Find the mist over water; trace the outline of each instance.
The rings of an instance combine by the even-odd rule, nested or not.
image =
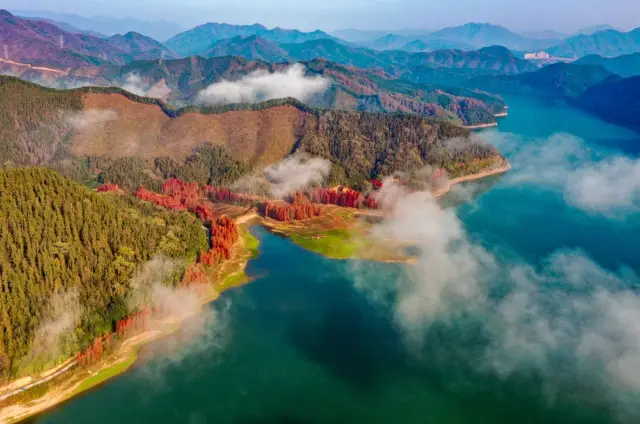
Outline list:
[[[337,423],[346,422],[389,423],[630,423],[638,420],[640,325],[638,291],[640,223],[633,184],[624,184],[624,201],[598,190],[624,177],[618,170],[634,170],[640,146],[640,136],[569,109],[510,99],[510,116],[500,121],[500,128],[479,132],[480,136],[497,144],[514,165],[507,175],[465,185],[443,200],[444,210],[423,208],[415,215],[399,210],[401,219],[432,219],[441,226],[421,227],[426,241],[422,262],[412,271],[402,265],[330,260],[306,251],[259,228],[251,229],[261,241],[260,256],[249,263],[248,273],[259,277],[251,284],[232,291],[208,307],[220,318],[210,325],[216,343],[203,343],[178,333],[145,349],[136,369],[33,420],[37,423],[131,422],[148,423]],[[588,190],[578,187],[576,177],[588,172],[591,182]],[[566,351],[568,339],[581,341],[581,349]],[[490,285],[507,272],[509,285]],[[403,228],[395,224],[380,230],[402,233]],[[457,286],[460,276],[474,285]],[[411,200],[433,206],[427,197]],[[457,256],[444,255],[445,249],[453,248]],[[419,283],[428,277],[428,290]]]

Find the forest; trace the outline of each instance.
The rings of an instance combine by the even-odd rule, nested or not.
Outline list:
[[[96,193],[48,169],[36,167],[0,170],[0,380],[39,371],[56,361],[88,347],[97,339],[115,330],[116,323],[133,313],[127,305],[127,297],[130,293],[132,277],[140,265],[159,254],[186,264],[208,249],[207,239],[199,221],[190,213],[170,213],[132,197],[110,192]],[[59,339],[51,339],[46,330],[58,322],[60,313],[72,321]],[[174,275],[166,284],[177,284],[182,276]]]

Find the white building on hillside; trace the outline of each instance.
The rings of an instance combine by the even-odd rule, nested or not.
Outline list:
[[[527,60],[546,60],[550,59],[550,55],[547,53],[543,51],[539,52],[531,53],[526,53],[524,57]]]

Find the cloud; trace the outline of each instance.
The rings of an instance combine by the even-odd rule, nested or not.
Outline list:
[[[130,73],[126,75],[124,83],[120,84],[120,87],[126,91],[139,96],[146,97],[156,98],[164,101],[168,101],[172,91],[167,85],[165,79],[162,79],[154,84],[150,84],[144,81],[140,75],[134,73]]]
[[[49,300],[38,328],[36,329],[30,352],[23,360],[23,366],[30,364],[44,364],[50,361],[55,360],[63,353],[63,345],[72,345],[75,340],[74,330],[79,324],[83,313],[83,309],[79,301],[78,292],[72,289],[65,292],[57,293],[52,296]]]
[[[389,305],[412,350],[421,348],[435,325],[465,334],[465,329],[474,328],[474,336],[483,343],[471,349],[462,341],[459,345],[429,346],[433,349],[457,349],[455,357],[466,358],[467,366],[502,379],[530,375],[538,376],[545,394],[568,395],[561,390],[569,385],[571,394],[593,400],[586,391],[595,388],[599,393],[597,401],[604,400],[623,416],[637,414],[634,398],[640,391],[640,321],[640,278],[632,271],[624,268],[614,271],[603,269],[582,251],[566,250],[555,252],[541,264],[533,266],[512,253],[490,250],[472,241],[453,210],[441,207],[429,192],[409,192],[390,181],[385,181],[379,196],[390,215],[374,227],[372,235],[408,242],[417,247],[418,257],[415,265],[404,268],[402,274],[383,284],[367,277],[358,263],[354,264],[353,275],[356,286],[375,300]]]
[[[559,190],[568,203],[587,212],[613,216],[631,212],[636,214],[640,209],[640,159],[627,157],[617,152],[608,152],[605,157],[601,149],[594,149],[580,138],[567,134],[556,134],[548,138],[525,142],[516,134],[490,134],[491,142],[497,145],[508,157],[513,166],[511,171],[505,175],[504,181],[511,185],[534,184]]]
[[[271,194],[276,197],[283,197],[297,191],[301,191],[312,185],[321,183],[328,175],[330,171],[331,165],[329,161],[321,158],[312,158],[302,154],[295,154],[276,164],[268,166],[264,170],[264,175],[270,185],[269,190]]]
[[[202,294],[212,288],[207,284],[174,287],[169,284],[182,269],[181,263],[161,255],[156,255],[141,267],[131,281],[131,290],[127,300],[128,307],[133,310],[138,308],[152,306],[155,311],[149,324],[149,329],[166,329],[167,325],[174,325],[180,322],[180,330],[175,334],[161,339],[146,347],[144,351],[155,359],[141,374],[146,378],[150,378],[161,385],[164,380],[164,371],[167,367],[176,365],[187,359],[196,353],[218,350],[224,347],[229,336],[227,325],[230,302],[217,301],[215,305],[202,306]]]
[[[203,104],[216,105],[232,103],[251,103],[287,97],[292,97],[304,102],[314,95],[325,91],[329,85],[329,80],[320,76],[310,77],[305,77],[305,67],[300,64],[294,64],[284,71],[271,73],[264,71],[256,71],[236,81],[230,81],[224,80],[213,84],[198,93],[197,101]]]
[[[116,111],[109,109],[87,109],[79,112],[73,113],[66,118],[68,122],[75,130],[86,130],[117,119],[118,115]]]

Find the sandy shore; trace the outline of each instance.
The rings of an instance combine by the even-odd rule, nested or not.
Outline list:
[[[439,197],[443,196],[450,191],[452,187],[463,182],[475,180],[480,179],[487,177],[504,173],[511,169],[511,166],[507,161],[503,166],[478,173],[464,176],[448,180],[446,186],[433,192],[434,196]]]
[[[498,126],[498,123],[496,122],[492,123],[482,124],[474,125],[464,126],[464,128],[471,130],[487,128],[495,127]]]

